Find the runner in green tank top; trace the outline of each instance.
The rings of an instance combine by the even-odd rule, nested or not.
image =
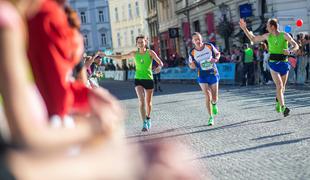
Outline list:
[[[253,42],[268,41],[268,50],[270,54],[269,63],[271,75],[276,86],[276,111],[283,113],[284,117],[288,116],[290,111],[285,104],[284,97],[284,93],[286,84],[288,77],[288,72],[290,66],[287,59],[287,56],[292,53],[296,53],[299,48],[297,44],[290,35],[284,32],[280,32],[278,27],[278,23],[276,19],[269,19],[267,23],[267,28],[268,33],[261,35],[256,36],[251,32],[247,29],[247,23],[241,18],[239,23],[241,28],[249,39]],[[288,50],[288,43],[292,44],[292,48]]]
[[[135,75],[135,88],[139,101],[139,108],[140,116],[143,122],[142,131],[148,131],[151,127],[151,121],[150,116],[152,109],[152,101],[154,85],[152,71],[152,64],[153,58],[157,62],[159,66],[155,70],[156,73],[159,73],[163,65],[162,61],[160,59],[155,52],[146,48],[147,42],[145,36],[140,36],[136,37],[136,44],[138,48],[138,51],[133,51],[127,54],[119,55],[107,55],[102,52],[102,56],[104,56],[118,60],[134,58],[136,68]]]

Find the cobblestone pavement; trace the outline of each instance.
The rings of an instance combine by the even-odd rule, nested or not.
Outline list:
[[[310,179],[310,86],[288,86],[286,93],[286,104],[291,110],[291,115],[285,118],[281,114],[275,113],[275,94],[274,85],[245,87],[231,86],[220,86],[219,97],[219,114],[215,119],[215,125],[211,127],[206,125],[208,116],[204,104],[204,97],[197,84],[173,83],[166,83],[162,85],[164,91],[156,94],[153,100],[153,127],[150,132],[141,133],[142,122],[139,118],[137,101],[132,82],[103,81],[102,86],[106,87],[119,98],[128,111],[128,117],[126,121],[126,133],[128,141],[151,141],[161,139],[165,139],[183,143],[194,153],[190,160],[199,163],[202,179],[260,179],[265,180],[286,179],[290,180],[303,179]]]

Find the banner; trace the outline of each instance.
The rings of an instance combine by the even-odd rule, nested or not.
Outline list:
[[[196,79],[197,77],[197,71],[195,70],[193,70],[188,67],[175,67],[173,68],[168,68],[162,69],[161,74],[161,79],[174,80],[185,80]],[[223,80],[233,80],[234,82],[235,76],[235,64],[233,63],[220,63],[216,65],[218,66],[217,67],[220,75],[220,79]],[[135,72],[133,71],[128,71],[128,79],[134,79]]]

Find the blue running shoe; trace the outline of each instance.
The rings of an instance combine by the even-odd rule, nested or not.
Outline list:
[[[148,124],[146,119],[145,121],[144,119],[143,124],[142,132],[148,131]]]
[[[152,125],[150,117],[149,119],[146,119],[148,129],[151,129],[151,125]]]

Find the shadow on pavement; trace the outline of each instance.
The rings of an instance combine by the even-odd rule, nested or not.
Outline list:
[[[119,99],[122,100],[137,98],[134,87],[134,82],[132,81],[118,81],[108,80],[104,80],[100,82],[100,86],[108,90],[115,96]],[[161,83],[161,88],[164,90],[161,92],[154,92],[154,96],[164,95],[182,93],[189,92],[200,91],[200,88],[198,84],[186,83],[168,83],[164,82],[166,83]]]
[[[287,133],[282,133],[268,136],[263,136],[258,138],[252,139],[250,140],[256,140],[254,141],[260,140],[264,140],[265,139],[272,138],[282,136],[291,134],[294,132],[291,132]]]
[[[302,141],[309,140],[310,138],[310,137],[306,137],[308,138],[301,138],[292,140],[282,141],[270,143],[265,144],[253,147],[247,148],[236,150],[226,152],[222,153],[215,154],[199,157],[194,160],[196,160],[208,158],[210,158],[222,156],[230,154],[238,153],[248,151],[255,150],[263,148],[267,148],[269,147],[285,145],[289,144],[298,143]]]

